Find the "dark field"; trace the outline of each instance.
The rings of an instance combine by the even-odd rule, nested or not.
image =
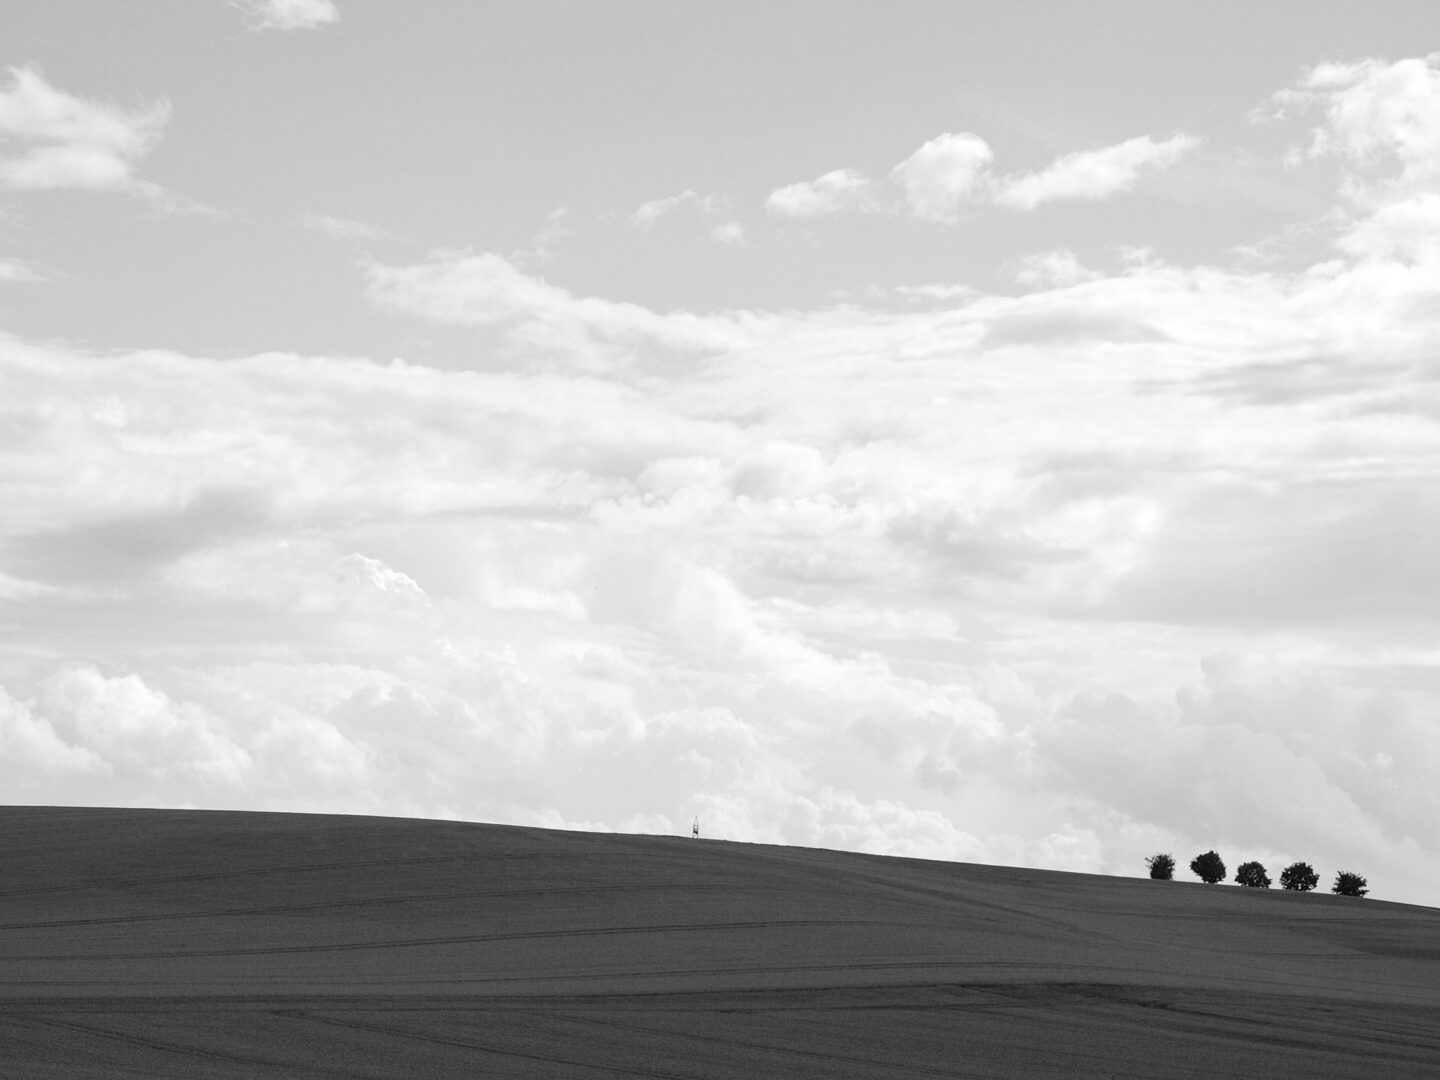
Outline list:
[[[0,1077],[89,1078],[811,1077],[1164,1078],[1248,1075],[1297,1078],[1440,1077],[1440,910],[1366,900],[876,857],[817,850],[409,820],[239,813],[0,808]]]

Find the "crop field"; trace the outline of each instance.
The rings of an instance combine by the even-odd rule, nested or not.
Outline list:
[[[0,1076],[8,1078],[561,1078],[1171,1078],[1243,1075],[1343,1079],[1440,1076],[1440,910],[1370,900],[870,856],[810,849],[398,819],[275,814],[0,807]]]

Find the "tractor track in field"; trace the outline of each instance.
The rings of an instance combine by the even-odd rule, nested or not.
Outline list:
[[[398,896],[385,896],[192,910],[62,918],[0,923],[0,932],[26,930],[194,920],[211,920],[228,917],[307,913],[413,904],[430,904],[442,901],[495,900],[541,896],[548,897],[571,895],[593,896],[599,893],[686,892],[685,887],[676,884],[629,883],[563,888],[532,887],[517,889],[490,889],[427,893],[411,893]],[[706,890],[737,888],[732,882],[705,883]]]
[[[554,1066],[568,1066],[596,1072],[633,1077],[649,1077],[655,1080],[705,1080],[704,1074],[651,1071],[637,1068],[633,1065],[613,1066],[572,1057],[522,1050],[512,1047],[490,1042],[420,1033],[377,1023],[323,1016],[315,1013],[303,1014],[308,1020],[344,1029],[363,1031],[421,1043],[489,1054],[504,1058],[517,1058]]]
[[[282,1058],[235,1054],[200,1045],[140,1035],[103,1026],[45,1016],[26,1017],[32,1023],[68,1032],[73,1036],[79,1034],[121,1045],[135,1047],[191,1062],[217,1062],[252,1070],[256,1068],[284,1068],[286,1063]],[[373,1080],[373,1076],[321,1066],[307,1067],[307,1075],[331,1078],[335,1080]]]
[[[789,930],[801,927],[822,927],[826,928],[888,925],[882,921],[814,919],[640,925],[636,926],[492,932],[364,941],[352,941],[298,945],[273,945],[232,948],[158,951],[85,952],[86,960],[128,960],[280,955],[418,948],[452,945],[573,938],[590,938],[677,933],[706,933],[754,930]],[[6,960],[62,959],[61,953],[32,954],[13,953],[4,955]]]

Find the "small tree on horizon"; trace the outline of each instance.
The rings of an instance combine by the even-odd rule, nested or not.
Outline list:
[[[1280,875],[1280,882],[1282,889],[1289,891],[1311,891],[1317,886],[1319,879],[1318,875],[1308,863],[1301,861],[1297,861],[1286,868]]]
[[[1173,879],[1175,863],[1173,856],[1167,853],[1161,853],[1149,857],[1145,860],[1149,871],[1149,878],[1157,880],[1169,880]]]
[[[1226,873],[1226,868],[1222,859],[1215,851],[1211,850],[1194,858],[1190,864],[1190,869],[1203,881],[1207,884],[1214,884],[1224,880]]]
[[[1268,889],[1271,885],[1271,881],[1263,865],[1257,861],[1248,861],[1238,867],[1233,880],[1240,885],[1247,887]]]
[[[1364,897],[1368,892],[1368,883],[1365,877],[1352,872],[1342,871],[1337,874],[1335,882],[1331,889],[1332,893],[1343,896]]]

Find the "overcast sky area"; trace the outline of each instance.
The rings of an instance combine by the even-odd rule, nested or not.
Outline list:
[[[739,3],[306,0],[5,0],[0,28],[0,801],[320,811],[687,834],[696,814],[707,837],[1142,876],[1147,854],[1219,851],[1228,862],[1358,871],[1381,898],[1440,905],[1440,17],[1434,3]]]

